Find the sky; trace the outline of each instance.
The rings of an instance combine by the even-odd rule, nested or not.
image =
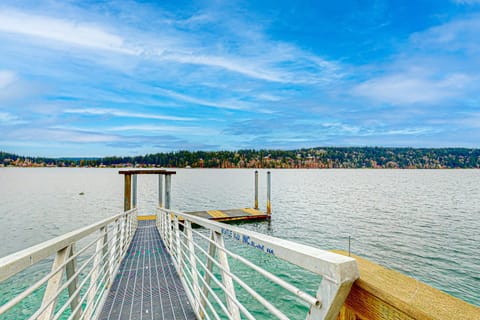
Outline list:
[[[338,1],[215,1],[102,1],[46,0],[42,1],[4,0],[0,2],[0,150],[28,156],[71,157],[125,156],[183,150],[289,149],[322,146],[455,147],[480,147],[480,0],[398,1],[374,0]]]

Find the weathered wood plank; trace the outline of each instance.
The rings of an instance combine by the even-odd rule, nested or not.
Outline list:
[[[355,282],[345,303],[345,307],[338,319],[343,320],[359,319],[380,320],[409,320],[413,319],[422,320],[480,319],[480,308],[458,299],[417,280],[393,270],[388,269],[360,257],[351,255],[356,259],[360,274],[360,278]],[[347,256],[347,253],[340,251],[334,251]],[[354,311],[355,318],[351,318]]]
[[[138,174],[162,174],[167,175],[176,174],[176,172],[174,171],[168,171],[164,169],[133,169],[131,170],[123,170],[119,171],[119,174],[127,175]]]

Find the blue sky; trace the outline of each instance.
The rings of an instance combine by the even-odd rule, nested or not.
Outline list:
[[[480,0],[432,1],[181,1],[28,1],[17,0],[0,2],[0,150],[26,155],[49,156],[86,156],[131,155],[178,150],[232,150],[244,148],[292,148],[324,146],[480,147]]]

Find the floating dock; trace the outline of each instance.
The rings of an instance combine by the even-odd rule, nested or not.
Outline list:
[[[187,212],[186,213],[199,217],[211,220],[225,222],[252,222],[262,220],[271,220],[271,173],[267,171],[267,197],[266,212],[260,211],[258,207],[258,196],[259,192],[258,183],[258,171],[255,171],[254,180],[255,195],[254,196],[254,208],[227,209],[203,210]],[[145,169],[141,170],[122,170],[118,173],[125,176],[125,193],[124,206],[126,211],[131,205],[136,206],[137,175],[144,174],[152,174],[159,175],[159,180],[158,184],[159,192],[159,196],[158,203],[160,208],[170,208],[171,198],[171,176],[177,172],[160,169],[156,169],[148,170]],[[147,219],[146,216],[141,219]],[[165,187],[163,181],[163,180],[165,180]]]
[[[190,212],[185,212],[195,216],[200,217],[211,220],[225,222],[239,222],[265,220],[269,220],[272,216],[256,209],[250,208],[243,208],[241,209],[213,210],[198,211]]]

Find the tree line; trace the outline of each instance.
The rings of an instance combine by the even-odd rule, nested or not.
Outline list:
[[[122,157],[114,156],[99,158],[52,158],[20,156],[0,151],[0,165],[7,166],[26,166],[31,163],[37,166],[48,165],[52,166],[109,167],[131,166],[144,167],[181,167],[204,168],[420,168],[480,168],[480,149],[458,148],[399,148],[377,147],[319,147],[291,150],[269,150],[265,149],[257,150],[250,149],[231,151],[180,151],[149,154],[130,157]]]

